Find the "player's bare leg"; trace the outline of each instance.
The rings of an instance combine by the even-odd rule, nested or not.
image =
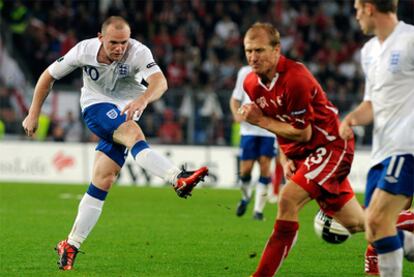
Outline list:
[[[96,224],[101,214],[105,199],[109,190],[114,182],[121,168],[120,166],[102,152],[96,152],[92,175],[92,181],[87,191],[80,202],[78,209],[78,213],[71,231],[67,239],[58,243],[56,249],[59,256],[58,264],[60,269],[65,270],[72,270],[78,252],[81,245],[88,236]]]
[[[412,233],[414,232],[414,213],[410,209],[412,205],[413,197],[410,198],[403,210],[399,215],[397,222],[397,229],[402,230],[408,231]],[[365,254],[364,265],[364,270],[367,275],[379,275],[378,262],[378,256],[376,252],[374,247],[370,244],[368,244]]]
[[[346,228],[347,228],[350,233],[363,232],[365,228],[364,227],[364,211],[361,205],[358,201],[354,195],[343,207],[342,207],[340,211],[336,212],[333,216],[338,221]]]
[[[369,275],[379,275],[378,260],[378,256],[374,247],[370,244],[368,244],[365,254],[364,269],[365,273]],[[397,229],[407,231],[413,233],[414,231],[414,213],[410,210],[405,210],[400,213],[397,222]],[[410,204],[411,207],[411,201]]]
[[[414,234],[401,230],[397,231],[396,224],[400,212],[406,205],[410,198],[400,195],[393,195],[380,189],[376,189],[369,206],[366,211],[366,235],[368,242],[373,243],[378,254],[379,268],[380,273],[385,276],[401,276],[402,272],[402,264],[403,256],[410,260],[414,260]]]

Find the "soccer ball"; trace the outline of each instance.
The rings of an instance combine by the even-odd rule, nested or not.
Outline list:
[[[342,225],[337,221],[331,217],[325,214],[323,211],[319,210],[314,219],[314,229],[318,237],[324,239],[327,243],[338,244],[342,243],[348,239],[351,235],[349,231]]]

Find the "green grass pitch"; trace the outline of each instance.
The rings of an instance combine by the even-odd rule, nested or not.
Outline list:
[[[86,186],[60,185],[0,184],[0,276],[89,276],[202,277],[247,277],[253,272],[257,265],[265,243],[272,229],[277,206],[268,204],[265,210],[266,221],[258,222],[251,219],[251,206],[247,215],[241,218],[235,217],[235,208],[240,196],[237,190],[204,189],[196,189],[192,198],[186,200],[178,198],[171,188],[128,187],[115,186],[108,195],[101,218],[81,249],[86,254],[78,254],[74,271],[68,272],[59,271],[56,264],[57,256],[53,249],[57,242],[66,237],[73,223],[80,197],[86,191]],[[301,212],[300,229],[298,241],[280,270],[278,276],[307,277],[336,277],[363,276],[363,256],[366,244],[362,233],[355,235],[342,245],[330,245],[317,238],[313,230],[313,218],[318,209],[314,201]],[[404,262],[404,276],[414,276],[414,264]]]

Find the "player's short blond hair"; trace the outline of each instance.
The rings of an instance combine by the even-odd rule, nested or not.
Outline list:
[[[119,30],[124,28],[127,27],[130,29],[130,25],[129,24],[123,17],[117,16],[110,16],[102,23],[101,32],[103,34],[105,34],[105,30],[106,31],[108,26],[111,25],[116,29]]]
[[[272,47],[274,47],[278,45],[280,45],[280,34],[276,28],[271,24],[269,23],[257,22],[251,26],[247,31],[245,35],[245,37],[253,38],[257,35],[257,31],[262,30],[267,34],[269,38],[269,42]]]
[[[387,13],[391,12],[392,13],[396,13],[397,11],[398,4],[398,0],[359,0],[362,4],[366,3],[370,3],[374,5],[379,12],[383,13]]]

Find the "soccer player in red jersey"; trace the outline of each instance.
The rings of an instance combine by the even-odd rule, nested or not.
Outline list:
[[[243,106],[238,111],[246,121],[275,133],[285,157],[282,162],[287,181],[280,194],[277,217],[272,233],[267,243],[256,271],[253,275],[262,277],[273,276],[280,267],[296,240],[299,227],[298,218],[299,212],[304,205],[314,198],[325,213],[335,218],[352,233],[364,230],[363,209],[356,199],[347,177],[349,173],[354,153],[354,138],[346,140],[340,138],[338,111],[327,98],[325,93],[317,81],[303,64],[289,59],[281,54],[280,36],[278,32],[270,23],[256,23],[249,28],[244,38],[244,45],[246,58],[253,71],[244,80],[244,89],[253,102]]]

